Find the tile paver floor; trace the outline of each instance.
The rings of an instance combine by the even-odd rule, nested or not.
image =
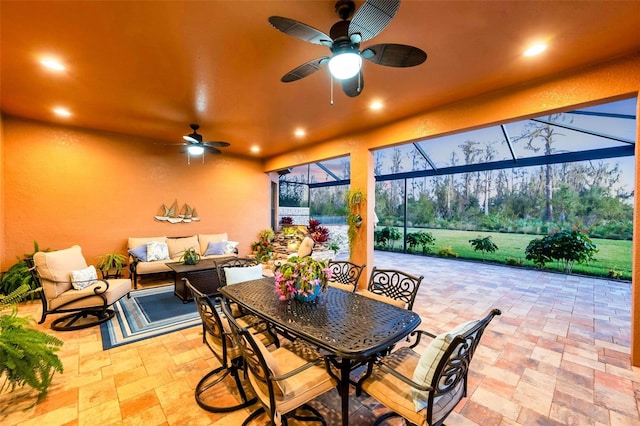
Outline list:
[[[375,251],[375,263],[378,267],[399,269],[425,276],[413,309],[422,317],[421,328],[437,333],[445,331],[463,321],[479,318],[495,306],[504,313],[491,323],[472,362],[468,394],[447,421],[447,425],[640,425],[640,369],[631,367],[629,357],[631,283],[460,261],[381,252]],[[201,328],[195,327],[103,352],[98,328],[62,333],[50,330],[49,318],[40,328],[60,337],[65,343],[60,353],[65,372],[55,375],[49,394],[42,402],[25,410],[33,400],[33,393],[26,389],[0,395],[0,425],[80,425],[133,424],[156,425],[239,425],[251,410],[242,410],[228,414],[207,413],[196,406],[192,392],[199,379],[218,364],[201,341]],[[368,426],[384,409],[371,398],[351,396],[351,424]],[[339,423],[337,392],[332,391],[313,403],[324,412],[330,426]],[[20,314],[40,319],[40,303],[28,302],[20,305]]]

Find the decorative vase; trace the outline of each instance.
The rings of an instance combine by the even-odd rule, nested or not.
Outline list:
[[[315,300],[318,296],[321,290],[321,286],[320,285],[316,285],[315,287],[314,285],[314,292],[310,294],[294,293],[294,298],[299,301],[304,302],[311,302]]]

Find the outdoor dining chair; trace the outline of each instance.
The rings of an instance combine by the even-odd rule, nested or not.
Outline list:
[[[330,286],[351,292],[356,291],[359,279],[366,265],[360,265],[347,261],[340,261],[330,260],[328,266],[332,273],[331,280],[327,283]]]
[[[246,407],[256,402],[256,397],[248,398],[242,383],[239,371],[243,369],[243,360],[241,351],[233,342],[227,317],[221,316],[215,305],[208,296],[197,289],[189,282],[187,278],[183,278],[186,286],[191,292],[198,312],[202,320],[203,332],[203,341],[213,354],[220,364],[220,366],[212,370],[203,377],[195,387],[195,398],[198,405],[205,410],[212,412],[230,412]],[[226,386],[224,379],[231,374],[233,378],[242,403],[227,405],[215,405],[220,394],[215,391],[217,385]],[[268,345],[274,341],[270,333],[262,332],[257,336]]]
[[[286,418],[291,417],[297,420],[320,422],[326,426],[326,422],[319,412],[307,403],[338,385],[328,372],[329,367],[328,362],[317,350],[298,339],[285,347],[284,345],[270,352],[256,336],[240,325],[232,316],[226,301],[221,301],[222,312],[229,318],[229,323],[233,337],[243,356],[249,381],[262,406],[249,415],[241,425],[245,426],[266,412],[272,425],[287,424]],[[311,414],[304,415],[305,411]]]
[[[389,269],[380,269],[373,267],[371,274],[366,290],[357,291],[359,294],[392,304],[412,311],[412,309],[419,287],[424,276],[415,276],[411,274],[397,270]]]
[[[356,394],[360,395],[362,390],[391,410],[377,419],[373,426],[381,425],[386,419],[393,417],[402,417],[411,425],[419,425],[440,426],[462,398],[466,397],[469,366],[476,349],[487,326],[494,316],[502,314],[499,309],[493,309],[485,318],[461,324],[450,331],[437,336],[422,330],[416,330],[410,336],[416,339],[410,346],[397,349],[381,359],[369,363],[367,371],[356,385]],[[421,354],[415,351],[423,336],[433,339]]]

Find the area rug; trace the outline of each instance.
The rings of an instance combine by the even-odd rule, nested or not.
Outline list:
[[[195,304],[191,302],[184,303],[173,294],[173,285],[131,291],[131,298],[123,297],[113,305],[116,315],[111,320],[101,324],[100,328],[103,346],[103,350],[124,345],[197,325],[201,323]]]

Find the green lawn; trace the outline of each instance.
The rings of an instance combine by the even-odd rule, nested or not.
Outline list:
[[[449,247],[454,252],[458,254],[460,258],[482,260],[482,252],[475,252],[468,241],[479,236],[483,237],[490,236],[499,249],[495,252],[485,254],[485,261],[504,263],[506,258],[518,259],[525,266],[536,267],[532,262],[525,260],[525,249],[532,239],[543,237],[534,235],[491,232],[465,231],[437,229],[421,229],[409,228],[408,232],[415,232],[422,231],[431,233],[435,239],[435,246],[432,246],[431,253],[436,254],[442,247]],[[621,274],[619,278],[630,280],[632,267],[632,241],[597,239],[592,239],[599,251],[595,256],[596,260],[588,265],[574,264],[573,272],[583,274],[608,277],[611,270]],[[549,263],[544,267],[551,270],[559,268],[555,264]],[[396,241],[393,250],[401,250],[401,241]]]

